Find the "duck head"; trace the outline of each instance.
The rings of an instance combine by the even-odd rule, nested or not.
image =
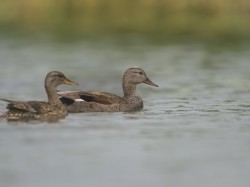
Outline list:
[[[77,83],[72,81],[67,78],[66,77],[62,72],[56,71],[52,71],[48,73],[45,79],[45,85],[49,85],[53,87],[56,87],[62,84],[73,85],[80,85]]]
[[[138,84],[143,83],[156,87],[158,87],[158,85],[154,83],[149,79],[144,71],[140,68],[130,68],[126,70],[124,74],[123,80],[126,82],[127,80],[130,83],[137,85]]]

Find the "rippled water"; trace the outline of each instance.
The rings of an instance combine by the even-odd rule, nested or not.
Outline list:
[[[121,78],[125,69],[135,65],[142,67],[147,73],[150,79],[159,85],[159,88],[152,88],[146,85],[140,85],[138,89],[144,101],[144,111],[132,113],[87,113],[70,115],[58,123],[8,123],[4,120],[0,120],[0,186],[22,187],[58,186],[117,187],[138,186],[149,187],[153,186],[162,187],[170,186],[243,187],[249,187],[250,159],[250,57],[250,47],[241,47],[236,49],[228,48],[212,48],[202,44],[152,45],[141,43],[122,45],[113,41],[87,42],[72,43],[68,44],[43,41],[15,40],[1,39],[0,46],[0,97],[19,100],[45,100],[46,96],[43,87],[43,80],[49,70],[62,70],[70,79],[80,82],[80,87],[60,86],[61,90],[89,90],[106,91],[121,94]],[[5,111],[6,103],[0,102],[0,109],[1,113]]]

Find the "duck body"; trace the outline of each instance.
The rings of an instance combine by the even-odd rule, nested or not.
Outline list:
[[[67,111],[65,107],[58,98],[57,95],[56,91],[56,87],[61,84],[66,84],[77,85],[78,83],[73,82],[69,80],[65,77],[63,73],[55,71],[51,71],[53,72],[48,73],[45,79],[45,87],[48,97],[48,102],[40,101],[16,101],[4,99],[0,99],[1,100],[7,102],[8,102],[8,104],[6,108],[9,109],[0,117],[2,117],[8,120],[14,121],[18,120],[23,121],[33,120],[50,121],[56,121],[67,116]]]
[[[67,92],[67,95],[63,95],[66,93],[60,92],[57,93],[61,96],[60,98],[62,102],[63,103],[64,103],[66,108],[69,113],[90,112],[121,112],[138,111],[142,109],[143,109],[143,101],[140,96],[137,95],[128,97],[121,97],[110,93],[104,92],[95,92],[91,91],[87,92],[76,92],[72,91],[74,92]]]
[[[123,78],[123,89],[124,95],[123,97],[110,93],[106,92],[84,91],[75,91],[57,92],[61,100],[65,105],[68,112],[72,113],[83,112],[125,112],[138,111],[143,109],[143,101],[141,97],[136,93],[136,85],[142,83],[148,84],[155,87],[159,86],[154,83],[147,77],[145,72],[140,68],[130,68],[125,71]]]
[[[14,101],[2,99],[0,100],[5,101],[9,103],[7,106],[8,111],[3,114],[2,116],[7,119],[10,120],[22,120],[26,121],[31,120],[52,121],[55,119],[58,119],[63,118],[67,115],[67,111],[64,105],[55,103],[51,103],[40,101],[29,101],[25,102],[21,101]]]

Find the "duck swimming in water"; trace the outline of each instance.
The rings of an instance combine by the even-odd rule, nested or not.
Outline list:
[[[143,101],[140,96],[136,92],[136,86],[141,83],[144,83],[155,87],[159,87],[149,79],[144,71],[140,68],[130,68],[125,71],[123,78],[123,84],[122,82],[124,95],[123,97],[110,93],[104,92],[82,91],[64,91],[58,92],[59,97],[66,107],[67,111],[71,113],[86,112],[122,112],[137,111],[143,109]]]
[[[47,75],[45,79],[45,89],[47,93],[48,98],[48,102],[40,101],[16,101],[4,99],[0,99],[0,100],[5,101],[9,103],[7,106],[8,111],[4,113],[1,117],[5,118],[8,120],[22,120],[26,121],[31,120],[52,121],[56,121],[67,116],[67,111],[64,105],[59,99],[57,94],[56,87],[62,84],[74,85],[78,85],[78,83],[71,81],[70,80],[66,78],[64,74],[58,71],[52,71],[47,74]]]

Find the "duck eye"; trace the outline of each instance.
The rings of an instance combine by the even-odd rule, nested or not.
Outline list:
[[[142,75],[143,74],[140,70],[139,74]]]

